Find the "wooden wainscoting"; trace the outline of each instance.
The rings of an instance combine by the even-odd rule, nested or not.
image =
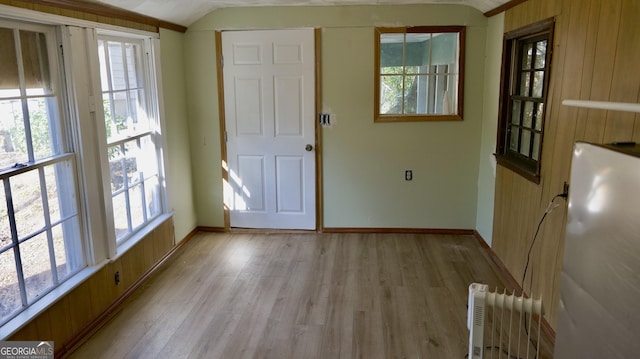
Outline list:
[[[106,265],[96,273],[35,318],[7,340],[53,340],[55,344],[55,356],[59,357],[78,344],[94,331],[119,309],[121,304],[146,278],[150,273],[162,263],[164,259],[178,247],[174,246],[174,235],[173,220],[171,216],[151,232],[124,254]],[[114,276],[116,271],[120,273],[121,282],[116,286]],[[187,238],[180,245],[186,242]]]

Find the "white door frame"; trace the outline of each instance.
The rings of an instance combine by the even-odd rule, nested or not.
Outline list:
[[[317,119],[322,107],[321,64],[321,32],[319,28],[314,28],[315,68],[315,114],[314,118],[315,134],[314,155],[315,153],[315,188],[316,232],[321,232],[324,230],[323,213],[323,192],[322,179],[323,175],[322,156],[322,129]],[[216,30],[215,35],[216,61],[217,75],[218,105],[218,112],[219,118],[222,167],[222,176],[224,185],[228,184],[229,176],[227,164],[226,124],[224,94],[224,90],[222,50],[222,32],[226,30]],[[224,228],[220,229],[226,232],[231,231],[230,216],[230,211],[226,203],[223,203],[224,213]],[[273,29],[262,29],[265,30],[275,30]]]

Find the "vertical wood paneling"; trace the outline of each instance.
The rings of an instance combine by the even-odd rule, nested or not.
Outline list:
[[[586,31],[586,39],[582,70],[582,86],[580,95],[580,99],[589,99],[593,85],[594,77],[594,70],[596,55],[599,53],[597,45],[597,37],[598,33],[601,1],[595,0],[590,0],[589,15],[588,25]],[[578,109],[578,118],[576,126],[576,138],[586,140],[586,130],[588,121],[589,110],[585,109]]]
[[[121,295],[147,272],[156,263],[166,255],[174,246],[173,231],[173,220],[169,219],[161,224],[148,235],[120,257],[109,263],[54,304],[9,338],[9,340],[54,340],[57,354],[95,319],[100,315]],[[116,285],[113,277],[116,271],[120,272],[121,280],[120,284]]]
[[[500,166],[496,172],[493,249],[516,279],[521,280],[529,247],[538,222],[553,197],[562,191],[562,183],[569,180],[572,149],[576,140],[584,140],[598,143],[629,140],[640,141],[640,115],[598,110],[579,109],[560,105],[563,99],[577,99],[640,102],[640,72],[636,69],[640,60],[640,4],[633,0],[530,0],[505,12],[505,31],[510,31],[555,15],[554,49],[547,107],[540,184],[536,185]],[[546,218],[533,249],[525,286],[527,292],[543,298],[546,308],[546,320],[555,328],[559,295],[560,272],[562,267],[566,218],[566,201],[555,200],[561,205]]]
[[[612,82],[615,85],[611,87],[610,100],[618,102],[633,102],[637,100],[640,87],[640,71],[628,71],[637,67],[640,62],[640,39],[638,21],[640,17],[640,3],[636,0],[623,0],[620,5],[619,27]],[[635,114],[624,112],[609,112],[604,135],[604,142],[623,141],[630,141],[633,136],[633,129]]]

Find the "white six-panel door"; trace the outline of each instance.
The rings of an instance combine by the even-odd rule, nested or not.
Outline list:
[[[294,30],[226,31],[222,33],[225,115],[227,139],[228,182],[225,189],[225,202],[229,208],[231,227],[294,229],[315,229],[315,126],[314,121],[315,85],[314,32],[311,28]]]

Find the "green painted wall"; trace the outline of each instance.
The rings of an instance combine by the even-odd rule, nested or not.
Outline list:
[[[184,34],[168,30],[161,29],[160,34],[161,69],[164,113],[165,117],[165,127],[167,146],[167,167],[166,171],[169,190],[169,203],[174,214],[175,239],[180,241],[197,226],[197,220],[193,197],[192,174],[192,169],[190,157],[189,136],[187,116],[186,85],[184,67]]]
[[[491,245],[493,225],[495,182],[495,158],[493,154],[496,148],[496,137],[498,118],[499,96],[501,69],[504,23],[504,13],[491,17],[488,21],[487,31],[484,94],[484,106],[481,137],[481,146],[479,159],[478,194],[478,200],[476,224],[476,231]]]
[[[405,5],[401,6],[365,6],[234,8],[216,10],[193,24],[185,35],[185,59],[193,178],[198,226],[223,226],[222,174],[215,60],[214,30],[308,27],[322,28],[322,84],[323,112],[335,114],[335,126],[323,129],[324,217],[326,227],[475,228],[477,219],[478,179],[483,114],[485,55],[487,20],[481,13],[470,7],[454,5]],[[467,31],[464,121],[433,123],[373,123],[373,92],[374,26],[414,26],[418,25],[466,25]],[[404,169],[413,169],[414,179],[409,182],[404,180]]]

